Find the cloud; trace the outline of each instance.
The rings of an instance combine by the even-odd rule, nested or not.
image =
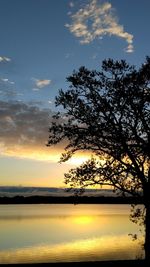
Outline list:
[[[17,101],[12,102],[0,101],[0,120],[1,122],[0,137],[6,139],[8,144],[12,143],[17,144],[36,144],[36,145],[41,142],[43,145],[46,140],[46,138],[50,121],[50,116],[49,118],[50,111],[45,109],[41,110],[39,107],[23,103],[21,103]]]
[[[65,56],[66,59],[72,58],[74,55],[73,53],[66,53]]]
[[[47,79],[43,80],[38,80],[37,79],[36,84],[38,88],[42,88],[50,84],[51,82],[51,80],[45,80]]]
[[[98,54],[96,53],[92,55],[92,59],[95,60],[98,56]]]
[[[134,48],[132,44],[129,44],[127,48],[126,47],[125,52],[130,53],[132,53],[134,50]]]
[[[1,90],[1,86],[0,88],[0,96],[5,99],[11,99],[17,97],[19,95],[16,91],[15,89],[7,88],[8,87],[4,88],[2,88],[6,90]]]
[[[51,147],[47,147],[46,145],[48,141],[49,132],[48,132],[51,121],[52,123],[54,113],[49,109],[42,109],[37,106],[17,101],[9,102],[4,101],[0,101],[0,156],[7,156],[11,157],[24,158],[36,160],[53,162],[57,163],[60,159],[61,154],[64,152],[64,148],[66,145],[66,141],[61,142],[57,145]],[[79,152],[67,164],[79,164],[83,159],[85,160],[87,156],[85,152]],[[66,117],[62,113],[61,122],[66,121]]]
[[[1,56],[0,57],[0,62],[10,62],[11,60],[9,57]]]
[[[2,100],[4,98],[5,99],[9,98],[7,99],[11,98],[11,99],[17,96],[18,96],[18,94],[15,89],[14,86],[15,82],[11,81],[7,78],[0,78],[0,95]]]
[[[133,52],[134,49],[133,44],[133,35],[125,31],[123,26],[118,23],[118,19],[116,15],[115,16],[115,11],[110,2],[101,3],[96,0],[92,0],[89,4],[87,4],[82,8],[81,8],[75,13],[70,15],[72,22],[69,24],[64,25],[70,30],[71,34],[72,33],[78,38],[80,38],[80,43],[82,44],[86,44],[90,43],[97,38],[101,38],[106,35],[111,36],[113,35],[123,39],[127,42],[127,47],[125,51],[129,53]]]
[[[74,3],[71,1],[70,3],[69,1],[69,5],[72,9],[74,7]]]
[[[65,56],[66,60],[67,59],[70,57],[70,53],[67,53]]]
[[[47,86],[51,84],[51,80],[47,79],[40,79],[32,78],[32,80],[34,83],[36,87],[37,88],[33,88],[33,90],[38,90]]]
[[[12,85],[16,83],[12,81],[11,81],[7,78],[0,78],[0,83],[12,84]]]
[[[4,101],[0,101],[0,125],[1,123],[0,132],[0,154],[4,156],[9,156],[23,158],[27,158],[37,160],[49,160],[53,162],[58,162],[64,146],[62,143],[58,146],[50,148],[46,146],[48,139],[49,134],[48,131],[52,118],[53,112],[48,109],[41,109],[37,106],[17,101],[9,102]]]
[[[39,91],[39,88],[32,88],[33,91]]]

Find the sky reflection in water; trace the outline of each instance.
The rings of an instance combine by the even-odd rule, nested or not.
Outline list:
[[[74,261],[97,260],[135,259],[143,256],[143,252],[141,246],[142,238],[138,241],[132,241],[131,237],[127,235],[130,233],[139,233],[139,228],[129,220],[130,206],[128,205],[69,205],[58,204],[56,205],[0,205],[0,234],[1,238],[0,247],[0,263],[38,262]]]

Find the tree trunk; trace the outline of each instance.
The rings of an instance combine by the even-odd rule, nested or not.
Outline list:
[[[145,226],[145,259],[149,266],[150,266],[150,204],[149,202],[146,206],[146,211]]]
[[[150,169],[149,167],[148,176],[148,181],[145,188],[144,189],[143,194],[144,192],[144,200],[145,200],[144,202],[146,210],[145,225],[145,247],[144,245],[145,251],[145,259],[149,266],[150,266]]]

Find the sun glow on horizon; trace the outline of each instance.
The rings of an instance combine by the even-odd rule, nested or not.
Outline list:
[[[88,156],[81,156],[79,155],[81,154],[77,155],[68,160],[68,163],[74,165],[80,165],[84,163],[85,162],[91,158]]]
[[[68,173],[69,169],[74,168],[80,165],[89,158],[85,152],[85,156],[82,154],[77,154],[69,160],[61,164],[60,165],[60,160],[63,149],[59,149],[46,147],[33,147],[16,145],[12,147],[11,146],[4,150],[0,154],[0,158],[3,164],[0,176],[0,184],[4,186],[6,185],[11,186],[20,186],[18,185],[27,186],[38,186],[43,187],[47,186],[54,187],[65,187],[64,180],[64,173]],[[9,168],[7,167],[9,163]]]
[[[27,146],[21,147],[23,146],[17,145],[14,147],[10,147],[7,149],[3,149],[0,154],[1,156],[18,158],[21,159],[26,159],[38,161],[47,161],[51,162],[56,163],[60,162],[60,159],[63,152],[64,152],[63,149],[52,148],[42,147],[33,147],[31,148]],[[88,160],[91,157],[85,152],[84,154],[79,152],[80,153],[77,153],[71,158],[67,161],[65,163],[73,165],[80,165],[84,162]]]

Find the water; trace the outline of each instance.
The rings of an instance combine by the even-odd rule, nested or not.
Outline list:
[[[39,205],[0,205],[0,263],[27,263],[81,261],[86,261],[135,259],[144,257],[142,247],[142,236],[139,236],[138,241],[133,241],[129,234],[139,234],[139,228],[129,220],[130,209],[130,205],[81,204],[77,205],[67,204],[49,204]]]

